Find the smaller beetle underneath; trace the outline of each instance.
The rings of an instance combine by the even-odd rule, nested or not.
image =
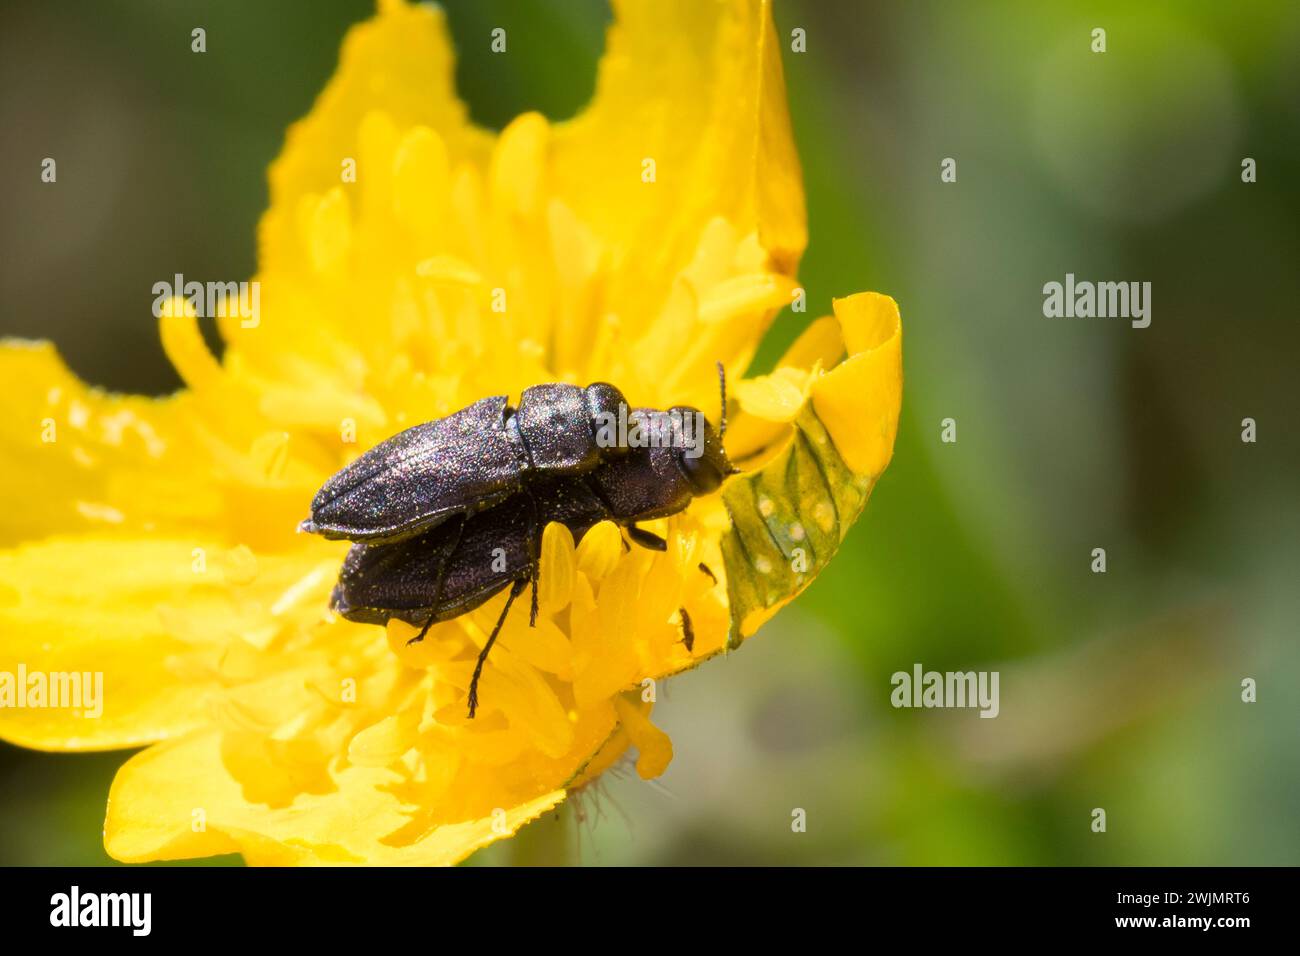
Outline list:
[[[485,662],[515,599],[531,584],[530,625],[535,625],[542,531],[552,520],[566,525],[577,541],[599,521],[614,521],[636,545],[663,551],[668,543],[636,524],[680,513],[698,496],[712,493],[734,472],[722,445],[726,424],[725,376],[718,363],[722,413],[716,434],[698,410],[682,405],[665,412],[644,408],[628,409],[620,391],[602,382],[590,386],[544,385],[526,389],[516,410],[502,397],[483,400],[445,418],[411,428],[376,446],[328,480],[313,500],[312,515],[300,530],[353,540],[330,603],[346,620],[383,625],[395,617],[422,629],[409,643],[421,641],[433,625],[473,610],[508,587],[506,604],[477,660],[467,699],[471,719],[478,707],[478,682]],[[612,418],[624,425],[617,433],[634,437],[612,444],[600,428]],[[690,651],[695,635],[685,607],[678,610],[685,644]],[[700,570],[717,580],[703,563]]]

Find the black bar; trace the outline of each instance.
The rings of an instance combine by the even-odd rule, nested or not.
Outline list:
[[[149,894],[148,938],[173,942],[275,940],[336,944],[346,937],[399,933],[451,943],[471,931],[494,943],[502,938],[626,942],[628,933],[723,935],[732,940],[783,929],[815,933],[820,940],[841,933],[936,939],[1002,940],[1091,937],[1179,940],[1198,938],[1231,941],[1257,931],[1276,933],[1289,926],[1297,884],[1296,869],[1196,868],[994,869],[608,869],[236,869],[152,868],[10,869],[1,872],[0,925],[9,939],[31,936],[138,939],[131,924],[143,929],[144,909],[126,910],[121,897],[102,908],[100,894]],[[80,917],[120,908],[117,927],[51,926],[52,919],[68,922],[75,885]]]

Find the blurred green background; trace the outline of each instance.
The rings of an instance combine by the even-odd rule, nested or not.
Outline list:
[[[1152,864],[1300,864],[1300,547],[1300,401],[1300,8],[1291,3],[795,2],[776,9],[793,119],[805,170],[811,240],[801,271],[813,315],[828,312],[831,297],[869,288],[894,295],[904,312],[906,391],[895,460],[831,569],[741,653],[671,682],[654,714],[677,748],[672,768],[652,786],[625,769],[520,840],[481,852],[475,863],[552,858],[557,846],[587,863]],[[150,285],[171,274],[239,278],[255,273],[255,225],[267,202],[265,168],[331,73],[344,31],[371,10],[366,0],[303,3],[9,0],[0,12],[0,164],[3,180],[0,333],[54,339],[76,372],[109,388],[162,393],[180,385],[158,345]],[[476,120],[497,128],[526,108],[566,118],[589,98],[609,10],[603,0],[446,0],[460,55],[458,82]],[[123,755],[63,756],[0,749],[0,864],[108,864],[100,843],[105,794]],[[890,675],[919,663],[933,670],[1000,670],[1001,716],[890,708]],[[1081,279],[1151,281],[1153,323],[1141,331],[1120,320],[1043,318],[1041,287],[1070,271]],[[782,314],[756,364],[770,364],[809,316]],[[486,37],[494,25],[508,28],[510,54],[493,58]],[[59,188],[38,183],[42,157],[58,156]],[[189,52],[191,27],[206,27],[207,55]],[[1108,573],[1090,573],[1092,548],[1107,548]],[[1257,419],[1258,443],[1241,443],[1242,418]],[[1258,161],[1258,183],[1241,183],[1242,158]],[[1090,31],[1106,28],[1108,52],[1092,54]],[[1244,677],[1258,680],[1258,703],[1240,701]],[[957,183],[939,181],[943,158],[957,159]],[[940,442],[940,421],[956,419],[958,442]],[[1106,808],[1108,832],[1091,832],[1092,808]],[[807,53],[789,51],[793,28],[807,31]],[[807,833],[791,832],[793,809],[807,811]]]

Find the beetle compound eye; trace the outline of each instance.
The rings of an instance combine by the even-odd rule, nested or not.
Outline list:
[[[669,411],[675,459],[688,480],[694,495],[708,495],[720,486],[728,471],[728,466],[721,452],[721,443],[701,412],[688,406],[676,406]]]
[[[708,455],[692,458],[683,454],[680,458],[681,465],[691,485],[694,494],[698,496],[710,494],[721,485],[725,475]]]
[[[719,435],[708,422],[699,410],[679,405],[671,410],[675,424],[678,448],[676,454],[681,469],[688,479],[694,495],[707,495],[717,490],[728,475],[735,473],[726,455]]]

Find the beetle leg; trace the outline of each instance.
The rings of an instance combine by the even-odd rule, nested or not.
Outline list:
[[[538,592],[539,570],[536,566],[538,562],[535,560],[533,569],[530,575],[531,591],[531,598],[529,626],[535,628],[538,611]]]
[[[717,577],[703,561],[698,564],[698,569],[708,576],[712,580],[715,585],[718,583]]]
[[[468,696],[469,718],[473,720],[478,704],[477,686],[488,654],[499,634],[512,604],[525,585],[526,578],[518,578],[512,585],[505,604],[497,621],[488,639],[478,657],[470,685]]]
[[[439,609],[438,605],[444,583],[447,564],[460,542],[467,518],[462,514],[455,537],[451,541],[440,562],[435,587],[433,599],[431,603],[432,611],[429,617],[418,634],[407,642],[407,646],[422,641],[431,627],[435,620]]]
[[[531,583],[531,594],[530,627],[535,627],[538,613],[538,587],[540,572],[540,542],[543,531],[538,503],[530,490],[528,495],[532,505],[533,515],[533,526],[529,534],[529,541],[531,565],[530,579]]]
[[[417,635],[407,641],[407,646],[417,643],[423,640],[429,630],[434,622],[437,615],[436,608],[426,621]]]
[[[663,552],[667,550],[667,541],[663,538],[633,524],[627,527],[628,536],[636,543],[648,549]]]
[[[679,612],[683,634],[683,642],[688,652],[692,652],[695,636],[692,621],[685,607],[679,607]]]

